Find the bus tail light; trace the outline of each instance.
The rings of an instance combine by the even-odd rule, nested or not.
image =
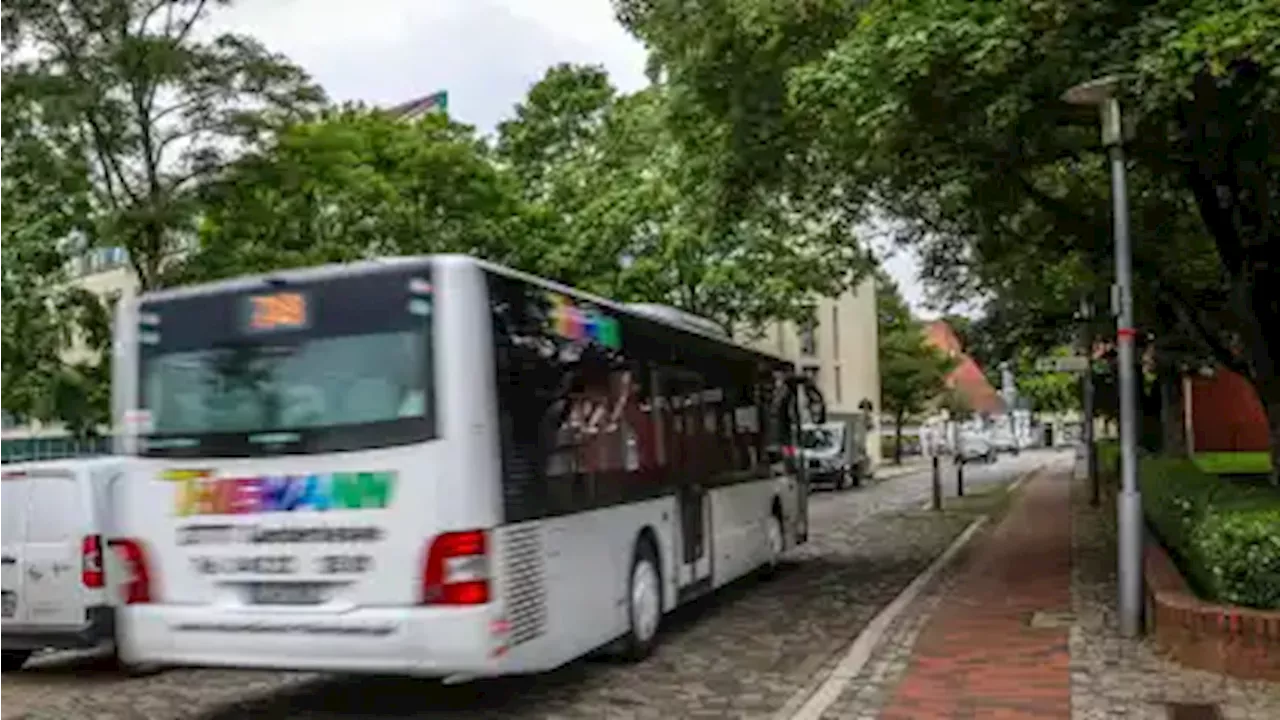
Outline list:
[[[481,605],[490,602],[488,543],[486,533],[482,530],[443,533],[436,537],[428,549],[422,575],[422,603],[429,605]]]
[[[101,536],[97,535],[87,535],[82,538],[82,583],[86,588],[99,589],[104,586],[103,557],[103,548]]]
[[[122,597],[124,604],[147,604],[152,602],[152,586],[148,561],[143,545],[137,540],[125,538],[115,538],[108,543],[118,554],[128,578],[123,587]]]

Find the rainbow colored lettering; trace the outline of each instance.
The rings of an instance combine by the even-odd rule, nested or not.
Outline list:
[[[175,470],[163,472],[163,479],[179,483],[175,512],[177,516],[245,514],[277,512],[382,509],[390,505],[396,474],[392,472],[345,472],[318,474],[238,477],[215,477],[212,470]]]
[[[554,334],[570,340],[591,340],[610,348],[617,349],[621,347],[621,341],[618,321],[595,310],[579,308],[566,296],[556,293],[547,293],[551,304],[550,318]]]

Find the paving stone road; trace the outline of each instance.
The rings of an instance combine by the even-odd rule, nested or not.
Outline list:
[[[543,676],[478,682],[449,687],[425,680],[336,677],[313,674],[175,669],[142,679],[115,675],[108,663],[67,655],[46,657],[19,673],[6,673],[2,687],[4,720],[91,718],[106,720],[230,720],[237,718],[340,720],[371,718],[768,718],[814,682],[872,617],[942,551],[973,517],[973,509],[936,515],[920,508],[930,497],[930,476],[926,470],[842,493],[819,493],[811,500],[811,541],[797,550],[773,580],[749,579],[676,613],[667,623],[662,644],[652,658],[636,666],[588,659]],[[1029,453],[966,469],[966,487],[973,490],[1010,481],[1046,460],[1047,453]],[[948,497],[955,493],[954,473],[948,468],[944,483]]]

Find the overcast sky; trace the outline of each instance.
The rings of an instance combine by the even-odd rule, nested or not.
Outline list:
[[[217,12],[215,25],[254,35],[273,50],[285,54],[308,71],[335,100],[390,105],[447,89],[450,115],[487,133],[511,114],[513,107],[551,64],[566,62],[604,65],[617,88],[629,92],[645,86],[645,49],[615,21],[609,0],[238,0],[230,9]],[[920,310],[923,298],[913,259],[899,253],[885,263],[914,307]]]

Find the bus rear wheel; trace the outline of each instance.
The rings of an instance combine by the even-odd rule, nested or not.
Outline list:
[[[628,633],[623,639],[622,656],[629,661],[639,661],[649,656],[655,647],[663,609],[661,577],[656,550],[650,538],[642,537],[637,542],[631,570],[628,593],[628,612],[630,623]]]
[[[776,575],[783,554],[785,550],[785,542],[784,527],[780,510],[776,506],[770,513],[766,529],[767,551],[768,555],[762,571],[764,577],[769,578]]]

